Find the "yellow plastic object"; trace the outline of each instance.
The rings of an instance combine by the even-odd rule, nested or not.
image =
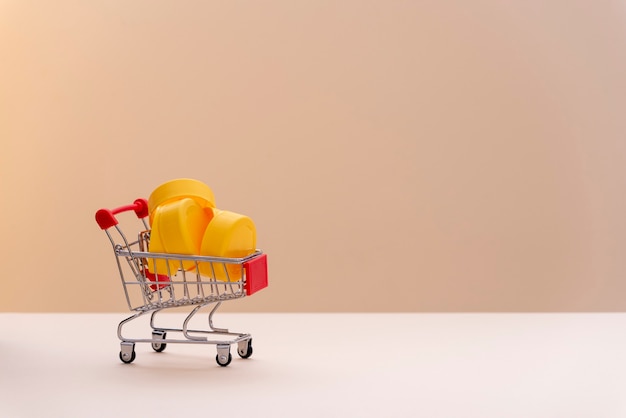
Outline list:
[[[165,253],[166,251],[161,240],[161,235],[159,225],[159,214],[155,213],[154,219],[150,235],[150,239],[148,251],[152,253]],[[158,259],[150,258],[148,264],[148,271],[153,274],[168,275],[168,263],[163,259]],[[179,267],[174,262],[170,262],[169,265],[170,270],[169,274],[174,275]]]
[[[256,248],[256,229],[254,223],[249,217],[229,211],[216,210],[213,218],[206,229],[202,240],[200,252],[202,256],[209,256],[233,258],[240,258],[252,254]],[[236,281],[242,278],[242,265],[217,263],[199,263],[200,274],[224,281]]]
[[[153,190],[148,200],[148,205],[150,216],[150,223],[153,224],[154,212],[161,205],[186,198],[193,198],[202,208],[206,207],[215,208],[215,198],[213,192],[210,187],[200,181],[186,178],[172,180],[162,184]]]
[[[213,217],[213,209],[201,206],[198,202],[191,198],[185,198],[160,205],[155,209],[151,235],[150,251],[174,254],[198,255],[206,228]],[[165,260],[156,260],[156,267],[160,274],[167,274],[167,265]],[[170,273],[174,274],[181,267],[179,261],[169,261]],[[184,261],[182,265],[185,270],[195,269],[195,261]]]

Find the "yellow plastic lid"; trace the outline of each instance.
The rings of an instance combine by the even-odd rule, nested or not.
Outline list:
[[[155,213],[154,221],[151,230],[148,251],[152,253],[165,253],[166,251],[161,239],[161,234],[159,226],[159,213]],[[164,259],[160,259],[150,258],[148,262],[148,271],[153,274],[168,275],[168,262]],[[170,262],[169,265],[169,274],[174,275],[179,268],[178,263]]]
[[[198,180],[184,178],[172,180],[162,184],[153,190],[148,200],[148,206],[150,214],[150,222],[153,222],[154,211],[160,206],[164,204],[186,198],[192,198],[202,207],[206,207],[215,208],[215,198],[213,192],[209,186]]]
[[[248,217],[234,212],[217,210],[206,229],[201,243],[200,254],[204,256],[209,256],[233,258],[240,258],[252,254],[256,248],[256,229],[252,220]],[[226,264],[226,270],[221,263],[213,263],[213,270],[210,263],[200,263],[200,273],[207,276],[214,277],[218,280],[227,281],[230,277],[231,281],[240,280],[242,275],[241,265]]]
[[[190,197],[159,205],[155,210],[150,241],[157,239],[163,252],[173,254],[200,255],[201,243],[207,226],[213,217],[213,210],[207,207],[203,207]],[[186,269],[195,268],[195,263],[191,261],[185,261],[182,266]],[[180,266],[179,262],[175,262],[174,273]],[[174,262],[170,262],[170,269],[172,269]]]

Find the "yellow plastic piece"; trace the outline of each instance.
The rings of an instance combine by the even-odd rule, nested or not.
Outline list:
[[[206,229],[201,244],[200,255],[233,258],[240,258],[252,254],[256,248],[256,229],[254,223],[249,217],[229,211],[216,210],[213,218]],[[224,281],[236,281],[242,278],[242,265],[217,263],[199,263],[200,274]]]
[[[182,199],[159,205],[155,210],[151,234],[150,252],[162,252],[173,254],[198,255],[200,250],[206,227],[213,217],[213,209],[201,206],[197,201],[191,198]],[[166,260],[157,260],[156,264],[159,274],[167,274]],[[169,261],[170,273],[174,274],[181,267],[179,261]],[[184,261],[182,267],[186,270],[195,269],[195,261]]]
[[[155,212],[153,223],[150,234],[149,252],[156,253],[165,253],[166,251],[161,239],[161,235],[159,227],[159,214]],[[163,259],[158,259],[150,258],[148,264],[148,271],[153,274],[168,275],[168,263]],[[179,267],[178,263],[170,262],[169,265],[169,275],[175,275]]]
[[[192,198],[202,207],[215,208],[215,198],[213,192],[209,186],[200,181],[186,178],[172,180],[162,184],[153,190],[148,200],[148,204],[150,216],[150,222],[152,226],[154,215],[154,211],[160,206],[168,203],[186,198]]]

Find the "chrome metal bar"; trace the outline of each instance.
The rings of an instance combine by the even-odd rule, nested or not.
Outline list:
[[[148,312],[149,311],[143,311],[135,314],[121,321],[118,325],[117,333],[118,337],[121,341],[132,341],[132,340],[124,338],[122,334],[122,329],[125,324],[142,316]]]
[[[236,264],[241,264],[254,258],[262,254],[263,252],[257,249],[255,252],[245,257],[237,258],[218,257],[194,255],[176,254],[151,252],[139,251],[129,251],[122,248],[119,253],[120,255],[137,257],[137,258],[141,257],[178,260],[190,261],[209,262]]]
[[[190,335],[189,335],[187,327],[188,327],[188,324],[191,319],[198,311],[200,309],[206,305],[198,305],[197,307],[193,309],[190,313],[185,319],[183,323],[182,333],[187,339],[195,341],[207,341],[207,338],[203,337],[197,337]]]
[[[208,317],[208,321],[210,329],[213,331],[223,333],[228,333],[228,329],[224,329],[215,327],[213,325],[213,321],[212,319],[214,314],[217,310],[221,304],[222,303],[221,301],[216,303],[216,304],[210,312]]]
[[[248,335],[249,336],[240,336],[236,338],[229,340],[209,340],[205,338],[200,340],[178,339],[172,339],[168,338],[162,339],[153,339],[145,338],[131,339],[129,338],[124,340],[124,342],[133,343],[164,343],[168,344],[170,343],[191,344],[204,344],[208,345],[227,344],[233,344],[252,338]],[[172,332],[172,330],[167,329],[163,329],[163,331]]]

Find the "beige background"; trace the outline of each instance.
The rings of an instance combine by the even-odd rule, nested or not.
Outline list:
[[[96,209],[127,204],[167,180],[184,176],[201,180],[213,187],[219,207],[250,215],[258,226],[259,246],[270,255],[271,287],[253,297],[227,305],[226,310],[257,311],[620,311],[626,309],[626,117],[626,5],[616,1],[290,1],[44,1],[0,0],[0,209],[1,311],[126,311],[110,245],[92,218]]]

